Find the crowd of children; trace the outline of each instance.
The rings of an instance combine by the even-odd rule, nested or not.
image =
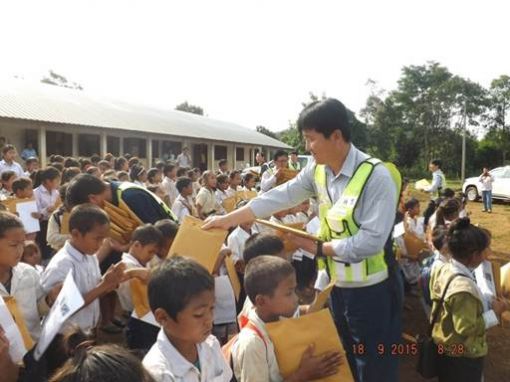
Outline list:
[[[0,165],[1,199],[35,199],[38,210],[31,215],[41,223],[37,235],[26,235],[23,223],[15,214],[0,211],[0,294],[6,300],[12,298],[22,315],[29,338],[36,343],[40,336],[43,320],[58,297],[66,276],[71,272],[85,305],[67,320],[40,360],[34,361],[29,350],[21,367],[10,360],[8,342],[0,326],[0,366],[6,381],[86,381],[103,379],[109,381],[282,381],[274,346],[266,328],[267,323],[307,314],[308,307],[325,285],[313,255],[296,247],[283,236],[257,222],[242,224],[229,232],[212,273],[184,254],[166,259],[180,225],[188,215],[202,219],[227,212],[226,200],[234,198],[236,209],[248,203],[248,192],[256,191],[257,176],[229,169],[224,160],[219,172],[182,168],[177,164],[159,162],[147,170],[138,158],[127,155],[116,159],[112,154],[80,160],[52,154],[49,166],[39,170],[37,158],[26,158],[24,170],[16,161],[16,148],[6,144]],[[427,313],[440,312],[433,331],[434,341],[446,349],[440,363],[440,381],[454,381],[460,374],[468,380],[482,374],[483,358],[487,354],[486,329],[496,324],[501,313],[509,308],[504,299],[486,300],[480,293],[471,273],[487,256],[490,240],[488,232],[472,225],[464,210],[464,203],[446,189],[428,216],[420,217],[420,203],[403,192],[399,213],[407,233],[429,246],[416,257],[406,246],[406,240],[396,238],[402,272],[409,290],[422,294]],[[285,381],[309,381],[327,377],[336,373],[342,361],[342,353],[334,351],[316,355],[313,344],[309,344],[296,370]],[[316,235],[319,228],[316,203],[312,200],[266,218],[274,223],[290,225]],[[110,237],[115,218],[108,213],[112,205],[125,210],[139,222],[124,243]],[[263,179],[265,192],[275,183],[280,169],[287,165],[287,154],[279,151],[274,157],[277,167]],[[229,283],[225,261],[228,256],[233,263],[242,286],[237,300]],[[95,345],[106,338],[101,331],[111,334],[125,332],[124,347],[111,344]],[[444,301],[439,298],[453,275],[459,275],[450,285]],[[453,354],[453,344],[463,346],[466,352]]]

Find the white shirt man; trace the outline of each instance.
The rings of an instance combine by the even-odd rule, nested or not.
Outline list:
[[[191,158],[188,150],[186,148],[184,149],[183,149],[182,153],[177,156],[177,163],[179,167],[183,168],[187,168],[191,167]]]

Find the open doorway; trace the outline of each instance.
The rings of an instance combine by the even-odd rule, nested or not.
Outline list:
[[[193,147],[193,166],[196,167],[200,168],[202,172],[207,170],[208,168],[208,145],[206,144],[194,144]]]

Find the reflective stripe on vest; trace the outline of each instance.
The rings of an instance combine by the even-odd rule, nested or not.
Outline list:
[[[121,182],[117,189],[117,198],[120,207],[121,202],[130,210],[126,203],[122,200],[122,192],[128,189],[139,189],[143,190],[151,196],[164,210],[174,222],[178,222],[177,218],[173,212],[164,201],[159,198],[158,196],[144,188],[136,184],[128,182]]]
[[[338,201],[333,205],[327,189],[326,169],[324,165],[317,165],[315,172],[315,183],[318,191],[319,215],[321,222],[320,236],[322,240],[327,241],[334,239],[341,239],[353,236],[359,231],[359,226],[355,220],[354,212],[367,182],[375,167],[382,162],[380,160],[371,158],[361,163],[350,180]],[[319,260],[319,269],[328,269],[331,279],[336,279],[336,285],[340,287],[360,287],[373,285],[383,281],[388,277],[388,268],[384,258],[384,249],[377,253],[357,263],[345,263],[334,257],[327,257]]]

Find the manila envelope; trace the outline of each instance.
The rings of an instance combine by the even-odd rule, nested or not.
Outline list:
[[[275,228],[275,232],[276,236],[280,237],[282,240],[284,244],[284,251],[287,253],[293,253],[299,248],[295,243],[285,237],[286,232],[276,229]],[[304,224],[302,223],[289,223],[291,224],[287,224],[284,226],[291,228],[304,232]]]
[[[509,298],[510,298],[510,262],[500,267],[500,280],[501,290],[502,296]]]
[[[403,237],[405,245],[407,251],[407,255],[413,259],[419,259],[419,255],[422,250],[428,249],[427,243],[418,238],[414,233],[410,232],[406,232]]]
[[[17,209],[16,204],[36,200],[33,198],[26,198],[22,199],[13,197],[1,201],[1,205],[2,204],[6,207],[7,211],[13,213],[13,214],[17,214]]]
[[[502,297],[501,269],[501,265],[495,261],[491,261],[492,272],[494,280],[494,285],[497,297]]]
[[[28,330],[26,324],[26,322],[21,311],[19,309],[15,298],[11,296],[3,297],[4,301],[16,324],[22,337],[25,346],[28,351],[33,348],[34,343]]]
[[[241,283],[238,276],[234,263],[231,257],[227,256],[225,259],[225,267],[226,265],[228,275],[233,289],[236,300],[237,301],[239,301],[239,298],[241,290]]]
[[[216,229],[202,230],[203,221],[199,219],[190,216],[186,216],[180,226],[176,236],[168,253],[168,257],[177,256],[189,257],[192,258],[207,269],[211,274],[216,263],[222,246],[228,233],[226,230]]]
[[[61,234],[70,234],[69,227],[69,222],[70,212],[64,212],[62,216],[61,217]]]
[[[229,213],[235,210],[235,209],[237,202],[237,198],[234,196],[230,196],[232,197],[225,198],[222,203],[223,206],[226,212]]]
[[[135,312],[139,318],[144,316],[151,311],[148,299],[148,289],[147,285],[137,278],[134,278],[129,281],[130,283],[130,287],[132,300]]]
[[[311,344],[315,344],[315,354],[319,355],[329,351],[338,351],[343,355],[342,362],[338,371],[335,375],[318,380],[324,382],[353,382],[354,380],[341,342],[335,325],[329,309],[323,309],[323,310],[293,319],[285,319],[277,322],[266,324],[266,328],[274,346],[279,368],[283,377],[286,378],[298,369],[302,356],[306,349]]]
[[[298,175],[299,171],[293,170],[287,168],[283,168],[285,169],[282,169],[283,173],[283,176],[277,181],[277,185],[280,185],[292,179]]]
[[[256,191],[242,190],[244,191],[237,191],[236,196],[238,200],[250,200],[254,198],[258,195]]]
[[[326,287],[323,291],[320,292],[314,302],[309,306],[307,314],[313,313],[322,310],[326,304],[329,297],[336,283],[336,279],[333,279]]]

